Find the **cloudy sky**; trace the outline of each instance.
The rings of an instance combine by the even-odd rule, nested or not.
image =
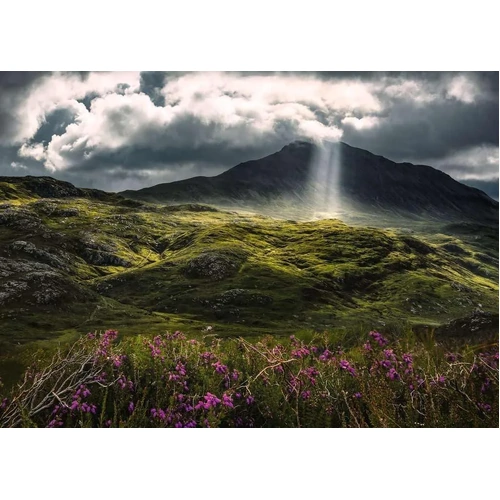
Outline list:
[[[339,140],[394,160],[431,165],[466,183],[479,187],[498,199],[499,73],[373,72],[297,72],[263,73],[87,72],[0,72],[0,175],[49,175],[81,186],[116,191],[139,188],[199,175],[215,175],[241,162],[271,154],[296,139]]]

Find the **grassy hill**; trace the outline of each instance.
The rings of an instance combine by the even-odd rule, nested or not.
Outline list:
[[[137,333],[142,330],[163,331],[166,322],[198,332],[210,324],[216,333],[252,335],[293,331],[301,328],[318,330],[363,321],[377,325],[390,320],[437,325],[467,314],[478,308],[495,312],[498,306],[498,236],[494,229],[468,224],[426,226],[424,234],[421,228],[384,230],[375,228],[348,226],[337,220],[298,222],[220,211],[203,205],[160,206],[129,201],[116,196],[102,199],[75,197],[46,199],[18,191],[14,198],[8,188],[2,187],[4,201],[0,206],[0,258],[2,262],[0,305],[2,328],[1,339],[6,345],[73,335],[102,327],[119,327],[123,333]]]

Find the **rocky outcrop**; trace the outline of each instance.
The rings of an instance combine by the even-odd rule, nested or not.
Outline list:
[[[71,259],[70,255],[60,250],[52,250],[52,252],[39,248],[31,242],[19,240],[10,244],[8,248],[11,253],[22,253],[42,262],[49,264],[52,267],[63,270],[67,272],[70,270],[68,265]]]
[[[112,266],[127,267],[131,267],[132,264],[128,261],[117,256],[112,253],[104,251],[90,249],[86,248],[80,252],[81,257],[88,263],[93,265],[100,266]]]
[[[69,278],[45,264],[28,260],[0,258],[0,306],[17,304],[28,305],[46,305],[63,304],[74,301],[83,300],[89,297],[89,292]]]
[[[38,229],[42,224],[40,217],[34,212],[25,208],[9,207],[0,213],[0,227],[2,226],[19,229],[30,230]]]
[[[220,251],[207,251],[194,258],[188,262],[184,269],[184,274],[190,278],[204,278],[219,281],[236,274],[242,265],[244,258],[238,254]]]

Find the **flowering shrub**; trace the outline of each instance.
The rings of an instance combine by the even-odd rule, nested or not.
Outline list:
[[[417,344],[411,350],[400,341],[391,341],[378,332],[371,331],[360,346],[346,350],[330,344],[327,336],[316,338],[307,344],[293,336],[285,343],[269,337],[254,344],[245,340],[215,340],[209,345],[176,332],[150,338],[142,336],[118,340],[118,332],[109,330],[101,334],[90,334],[80,339],[65,352],[59,352],[48,365],[29,368],[19,386],[0,400],[0,425],[7,427],[31,426],[44,427],[413,427],[421,426],[432,427],[498,427],[498,348],[478,351],[471,349],[456,353],[438,349],[432,352]]]

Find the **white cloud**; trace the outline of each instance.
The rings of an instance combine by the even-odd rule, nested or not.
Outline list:
[[[46,157],[45,147],[41,144],[36,143],[31,145],[25,144],[22,145],[17,154],[21,157],[30,158],[34,159],[38,161],[43,161]]]
[[[11,162],[10,166],[14,169],[19,170],[27,170],[27,168],[25,165],[18,162]]]
[[[286,143],[298,138],[339,140],[343,133],[342,128],[359,131],[375,129],[390,115],[396,101],[429,106],[439,99],[451,99],[470,104],[480,97],[478,83],[467,75],[426,80],[398,77],[383,77],[377,80],[363,81],[358,79],[326,80],[310,75],[241,75],[230,73],[190,73],[169,77],[161,92],[165,99],[165,106],[156,106],[147,95],[140,93],[140,73],[91,73],[86,80],[73,75],[55,74],[41,79],[23,103],[16,111],[20,124],[15,140],[21,143],[19,156],[43,162],[46,168],[54,172],[83,166],[99,155],[111,155],[124,150],[167,151],[172,148],[190,150],[216,145],[228,149],[258,148],[264,143]],[[32,143],[32,139],[48,114],[62,108],[71,110],[75,120],[45,145]],[[76,100],[95,92],[90,110]],[[126,84],[128,88],[117,93],[118,84]]]
[[[441,159],[428,159],[417,163],[429,164],[446,172],[453,177],[459,180],[484,180],[497,179],[499,176],[499,148],[494,146],[476,146],[453,154]]]
[[[382,80],[382,84],[379,90],[382,94],[392,98],[408,100],[418,104],[428,104],[441,99],[453,99],[468,104],[472,104],[477,100],[485,96],[474,76],[465,74],[460,74],[456,76],[451,76],[446,75],[434,80],[418,80],[395,78],[386,78]]]
[[[476,100],[481,94],[480,88],[478,86],[471,78],[467,78],[464,74],[456,77],[452,78],[448,85],[447,92],[447,96],[450,98],[454,98],[465,103],[470,104],[476,101]]]
[[[120,83],[131,86],[125,92],[130,93],[139,89],[140,73],[108,72],[96,72],[90,74],[85,80],[76,75],[55,73],[39,79],[26,98],[22,100],[13,112],[17,125],[15,133],[7,138],[10,144],[17,144],[30,139],[36,132],[44,120],[45,116],[58,107],[62,103],[72,100],[81,99],[91,92],[101,96],[114,91]]]
[[[369,129],[375,127],[380,123],[381,119],[375,116],[366,116],[361,118],[357,118],[352,116],[347,116],[340,122],[344,125],[350,126],[358,130]]]

